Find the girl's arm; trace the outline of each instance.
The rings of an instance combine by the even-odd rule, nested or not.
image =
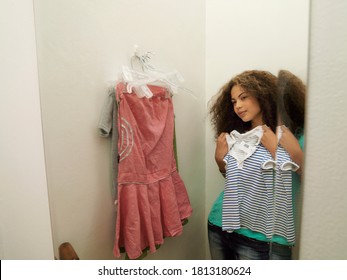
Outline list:
[[[218,166],[219,170],[222,174],[225,174],[226,170],[226,164],[224,160],[224,158],[228,151],[228,146],[226,138],[226,134],[228,133],[221,133],[218,137],[216,143],[215,156],[215,160]]]
[[[288,152],[290,156],[293,161],[294,162],[300,166],[300,167],[297,171],[298,174],[302,174],[303,170],[304,159],[304,155],[303,150],[302,150],[298,141],[291,131],[286,127],[282,125],[282,135],[280,139],[279,144]]]

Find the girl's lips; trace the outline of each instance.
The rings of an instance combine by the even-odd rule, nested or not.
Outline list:
[[[246,113],[246,111],[243,111],[238,113],[239,117],[243,117]]]

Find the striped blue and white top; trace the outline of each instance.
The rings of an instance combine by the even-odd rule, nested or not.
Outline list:
[[[290,242],[295,242],[295,236],[294,219],[292,203],[292,184],[291,180],[292,170],[296,168],[295,164],[291,162],[289,155],[282,147],[278,146],[276,161],[273,160],[269,151],[260,143],[258,143],[255,150],[244,162],[241,169],[236,159],[230,152],[225,156],[226,166],[226,175],[223,204],[222,217],[222,226],[223,230],[231,232],[237,229],[246,228],[256,232],[262,233],[268,238],[277,235],[285,237]]]

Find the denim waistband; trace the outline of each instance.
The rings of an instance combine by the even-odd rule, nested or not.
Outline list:
[[[208,220],[208,229],[214,231],[214,232],[218,232],[222,234],[230,234],[226,231],[224,231],[221,229],[223,228],[212,223]]]
[[[273,242],[267,241],[263,241],[248,237],[244,235],[240,234],[236,232],[230,232],[224,231],[223,232],[222,227],[212,224],[208,219],[208,228],[214,231],[221,232],[221,233],[230,235],[231,237],[247,243],[252,243],[255,245],[260,245],[258,246],[265,245],[272,245],[284,247],[292,247],[294,246],[285,245]]]

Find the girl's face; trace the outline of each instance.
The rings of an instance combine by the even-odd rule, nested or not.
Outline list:
[[[262,112],[259,103],[256,98],[249,93],[240,86],[238,85],[234,85],[231,90],[231,98],[233,105],[234,110],[238,117],[241,118],[243,122],[252,122],[252,128],[263,124]]]

